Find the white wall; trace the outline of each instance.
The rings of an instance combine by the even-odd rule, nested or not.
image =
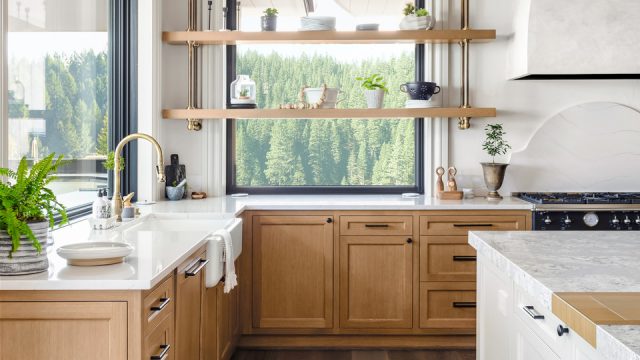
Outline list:
[[[458,173],[471,176],[476,184],[482,185],[482,171],[479,162],[490,159],[482,152],[481,145],[484,136],[483,127],[488,123],[500,122],[504,124],[508,139],[513,147],[513,151],[518,151],[524,148],[535,131],[546,120],[567,107],[586,102],[599,101],[617,102],[640,110],[640,80],[539,81],[507,81],[507,57],[508,39],[512,31],[512,21],[517,1],[491,0],[470,1],[470,24],[472,28],[497,28],[497,41],[483,44],[472,44],[470,58],[471,103],[479,107],[496,107],[498,111],[498,118],[478,119],[472,120],[472,128],[465,131],[457,131],[455,119],[450,121],[449,150],[450,163],[458,168]],[[459,84],[459,55],[459,49],[454,46],[451,67],[452,84]],[[459,88],[450,89],[453,103],[459,103]],[[453,14],[459,14],[459,1],[453,0],[450,5],[456,7]],[[451,24],[457,24],[459,20],[456,16],[451,18]],[[471,182],[465,177],[463,181],[465,186]],[[615,119],[603,119],[603,121],[615,121]],[[572,164],[566,164],[570,171]]]
[[[495,0],[470,1],[471,27],[476,29],[493,28],[497,29],[498,38],[494,43],[472,44],[470,58],[471,104],[480,107],[497,107],[498,118],[472,119],[471,129],[464,131],[457,130],[457,119],[451,119],[449,126],[449,165],[458,167],[459,180],[464,187],[474,186],[478,193],[484,188],[479,162],[489,160],[480,148],[484,135],[483,129],[486,124],[498,122],[503,123],[514,152],[524,148],[535,131],[544,121],[567,107],[585,102],[600,101],[617,102],[640,110],[640,80],[538,81],[507,81],[507,59],[508,39],[512,31],[512,21],[515,10],[515,1]],[[219,122],[205,121],[203,131],[191,132],[186,130],[186,120],[159,120],[159,137],[168,162],[169,154],[178,153],[186,167],[190,186],[195,190],[202,190],[221,195],[220,156],[215,157],[211,152],[220,152],[222,147],[217,146],[213,133],[219,133],[222,128]],[[186,83],[187,64],[186,47],[163,44],[162,49],[162,83],[161,108],[179,108],[187,106]],[[184,30],[187,24],[186,1],[162,0],[162,30]],[[451,45],[449,94],[451,107],[459,105],[460,51],[458,46]],[[449,0],[451,27],[459,26],[459,0]]]

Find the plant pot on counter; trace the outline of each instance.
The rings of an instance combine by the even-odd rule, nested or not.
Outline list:
[[[376,89],[378,90],[365,90],[364,92],[367,104],[367,107],[370,108],[379,109],[383,107],[383,106],[385,91],[381,89]]]
[[[4,230],[0,230],[0,275],[22,275],[38,273],[45,271],[49,268],[49,264],[46,249],[49,245],[50,234],[49,221],[33,223],[28,224],[37,240],[41,244],[42,250],[40,253],[34,248],[32,240],[24,236],[20,237],[20,247],[10,256],[12,245],[12,240],[8,233]]]
[[[261,27],[262,31],[276,31],[277,25],[277,16],[262,16],[261,19]]]
[[[502,185],[508,164],[500,163],[481,163],[483,170],[484,180],[489,192],[487,196],[487,200],[500,200],[503,198],[498,192]]]

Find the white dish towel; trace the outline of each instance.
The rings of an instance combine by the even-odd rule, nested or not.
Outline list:
[[[228,230],[224,229],[218,229],[214,234],[214,236],[219,237],[223,239],[224,253],[224,259],[224,292],[227,293],[231,292],[231,290],[237,286],[237,278],[235,270],[234,260],[234,255],[231,235]]]

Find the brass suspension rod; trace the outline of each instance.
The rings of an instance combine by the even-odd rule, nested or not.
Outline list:
[[[470,108],[469,93],[469,39],[463,39],[460,43],[462,56],[461,65],[461,108]],[[469,5],[468,0],[461,0],[461,30],[469,30]],[[463,130],[470,128],[470,117],[460,117],[458,124],[459,129]]]
[[[198,79],[198,60],[197,51],[199,44],[194,41],[187,41],[188,53],[188,101],[187,110],[197,109]],[[197,0],[188,0],[188,26],[187,31],[197,31],[198,17],[197,4]],[[202,129],[202,123],[201,119],[187,118],[188,123],[187,126],[188,130],[198,131]]]

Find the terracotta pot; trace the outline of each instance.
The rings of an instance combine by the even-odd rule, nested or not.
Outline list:
[[[485,183],[489,191],[487,198],[489,200],[499,200],[503,198],[498,192],[503,183],[504,178],[506,170],[508,164],[498,163],[481,163],[483,170],[484,177]]]

